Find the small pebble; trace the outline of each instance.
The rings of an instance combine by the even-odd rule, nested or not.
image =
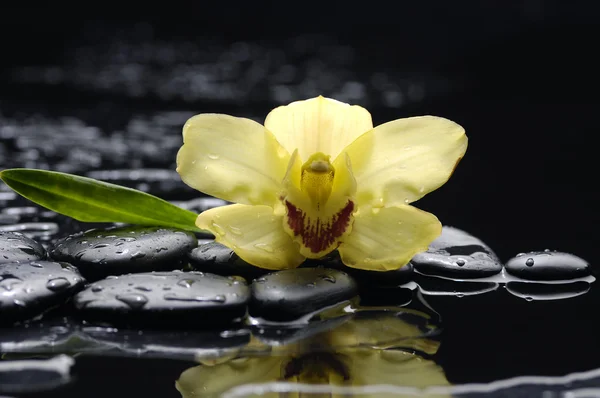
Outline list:
[[[76,268],[66,263],[62,263],[40,260],[31,262],[0,264],[0,323],[10,323],[30,318],[62,303],[84,286],[85,281]]]
[[[299,268],[274,272],[254,280],[251,286],[252,296],[250,311],[252,316],[277,321],[287,321],[299,318],[305,315],[355,297],[358,291],[356,282],[346,273],[338,270],[322,268]]]
[[[591,273],[589,265],[585,260],[572,254],[554,251],[538,251],[536,252],[522,253],[512,258],[506,263],[505,267],[508,272],[513,275],[524,279],[535,280],[568,280],[587,276]]]
[[[245,281],[240,278],[220,276],[206,273],[173,271],[132,274],[111,277],[95,282],[75,296],[74,301],[78,316],[90,322],[104,322],[116,325],[135,326],[149,326],[163,328],[182,327],[187,326],[209,328],[244,317],[250,291]]]
[[[40,243],[26,236],[19,232],[4,232],[0,231],[0,264],[4,263],[25,262],[44,259],[46,256],[46,252]]]
[[[96,229],[59,240],[50,251],[50,256],[54,259],[68,262],[79,268],[81,273],[90,281],[98,280],[110,275],[120,275],[130,273],[180,269],[187,261],[187,253],[198,243],[194,233],[172,229],[152,227],[129,226],[120,228]]]

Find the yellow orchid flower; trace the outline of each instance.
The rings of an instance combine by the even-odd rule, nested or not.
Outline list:
[[[383,271],[401,268],[417,253],[424,251],[441,232],[441,224],[435,216],[409,205],[445,183],[466,151],[467,138],[462,127],[447,119],[431,116],[414,117],[395,120],[373,128],[371,116],[367,109],[320,96],[276,108],[269,113],[263,125],[249,119],[220,114],[200,114],[189,119],[183,127],[183,145],[177,154],[177,171],[186,184],[209,195],[236,203],[202,212],[197,218],[196,225],[213,233],[217,241],[229,247],[242,259],[255,266],[275,270],[298,267],[306,258],[317,259],[338,248],[343,264],[355,268]]]

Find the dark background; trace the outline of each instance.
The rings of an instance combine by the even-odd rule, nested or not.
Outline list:
[[[464,126],[470,139],[467,154],[448,183],[416,204],[436,214],[444,224],[456,226],[484,240],[504,261],[521,251],[551,249],[575,253],[598,267],[598,146],[598,62],[599,12],[591,1],[518,1],[408,2],[363,2],[182,2],[140,3],[137,9],[107,9],[98,4],[73,8],[3,6],[0,28],[0,111],[9,116],[24,114],[77,115],[108,130],[126,123],[129,113],[171,110],[226,113],[261,118],[275,105],[320,94],[363,105],[371,111],[375,124],[402,117],[429,114],[447,117]],[[591,327],[595,321],[593,302],[577,307],[539,307],[520,312],[520,302],[497,303],[495,294],[473,301],[447,319],[447,341],[441,344],[446,353],[442,360],[451,382],[485,381],[522,374],[564,374],[564,362],[576,361],[578,371],[597,366],[590,340],[597,336]],[[213,65],[207,73],[220,83],[216,89],[189,91],[190,85],[208,84],[199,65]],[[106,84],[93,77],[102,72],[112,78],[128,72],[137,83],[134,88],[123,80]],[[149,44],[174,50],[149,57],[133,54]],[[570,348],[556,361],[539,361],[565,342]],[[293,77],[282,77],[282,64],[295,66]],[[173,74],[184,70],[187,78],[178,83]],[[228,75],[228,65],[241,65],[238,71]],[[239,93],[229,94],[227,87],[243,87]],[[134,65],[129,73],[123,65]]]

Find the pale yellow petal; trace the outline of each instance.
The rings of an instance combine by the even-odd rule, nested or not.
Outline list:
[[[395,207],[373,208],[360,208],[354,216],[354,222],[351,233],[345,238],[338,249],[343,263],[349,267],[368,270],[383,271],[397,269],[407,264],[414,255],[427,249],[430,243],[441,234],[442,225],[436,217],[432,214],[408,205],[400,205]]]
[[[298,247],[284,230],[282,216],[275,215],[272,208],[268,206],[258,206],[235,204],[208,210],[200,214],[197,219],[196,224],[199,228],[212,232],[215,236],[215,240],[229,247],[241,258],[251,264],[261,268],[276,270],[294,268],[301,264],[305,258],[301,256]]]
[[[467,138],[461,126],[447,119],[431,116],[423,116],[396,120],[379,126],[360,137],[344,150],[350,155],[358,188],[357,197],[359,205],[367,204],[378,207],[409,203],[415,201],[444,184],[453,172],[459,160],[463,157],[467,147]]]
[[[291,153],[297,148],[301,159],[305,161],[314,153],[321,152],[335,159],[342,150],[359,136],[373,128],[371,116],[367,110],[357,105],[351,105],[321,96],[307,100],[293,102],[286,106],[280,106],[269,113],[265,121],[265,127],[273,132],[278,141]]]
[[[177,154],[177,170],[184,182],[190,186],[209,195],[237,203],[273,205],[275,201],[290,155],[264,126],[249,119],[217,114],[200,114],[189,119],[183,127],[183,145]]]

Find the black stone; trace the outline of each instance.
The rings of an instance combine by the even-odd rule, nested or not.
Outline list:
[[[524,299],[528,301],[557,300],[571,298],[585,294],[590,290],[591,284],[586,281],[575,281],[577,282],[561,283],[550,283],[520,282],[508,282],[506,286],[506,290],[513,295]]]
[[[40,260],[31,262],[0,264],[0,323],[9,323],[30,318],[64,302],[68,298],[83,287],[85,281],[76,268],[66,263],[60,263]]]
[[[463,278],[467,279],[487,277],[500,273],[502,269],[502,265],[495,254],[485,243],[464,231],[444,225],[441,235],[431,243],[427,251],[416,255],[411,260],[416,271],[428,275],[439,276],[459,279]]]
[[[0,231],[0,264],[4,263],[25,262],[45,259],[46,255],[46,252],[42,245],[34,240],[18,232],[4,232]]]
[[[336,250],[319,259],[307,259],[301,266],[301,268],[314,267],[320,267],[331,268],[343,271],[352,276],[361,287],[385,286],[388,287],[401,285],[413,279],[413,264],[409,263],[399,269],[388,271],[374,271],[358,269],[345,266],[342,262],[339,254]]]
[[[81,273],[90,281],[98,280],[111,275],[120,275],[131,273],[180,269],[187,261],[187,253],[198,243],[194,233],[172,229],[134,226],[104,229],[94,229],[81,234],[73,235],[58,241],[50,252],[50,256],[56,260],[67,261],[79,268]]]
[[[250,280],[261,276],[273,271],[264,269],[251,265],[243,260],[228,247],[218,242],[213,241],[211,242],[202,244],[190,251],[188,256],[191,268],[194,270],[228,276],[238,275]]]
[[[568,253],[551,251],[543,251],[539,252],[521,253],[509,260],[505,265],[507,272],[515,276],[526,279],[535,280],[567,280],[586,276],[590,275],[590,268],[588,263],[579,257]]]
[[[242,278],[226,277],[198,272],[188,272],[175,271],[132,274],[111,277],[94,283],[75,296],[76,314],[89,322],[104,322],[118,326],[148,326],[164,328],[189,327],[187,326],[208,328],[230,322],[245,315],[247,303],[249,299],[250,291],[246,283]]]
[[[357,284],[349,275],[344,272],[332,269],[322,268],[299,268],[274,272],[254,280],[251,286],[252,295],[250,311],[252,316],[277,321],[287,321],[297,319],[305,315],[355,297],[357,293]]]

